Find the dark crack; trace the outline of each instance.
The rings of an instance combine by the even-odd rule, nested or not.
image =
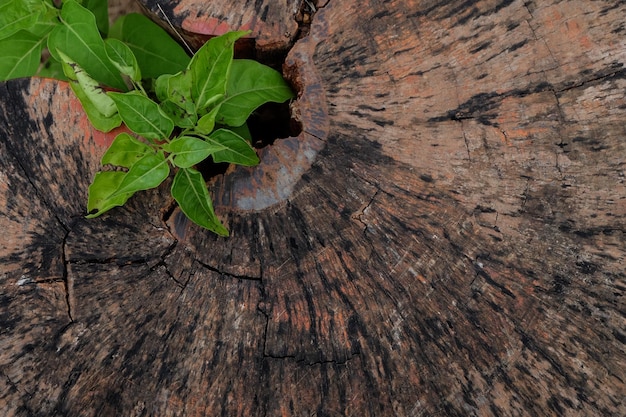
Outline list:
[[[320,141],[325,142],[325,139],[305,129],[304,128],[303,132],[311,136]]]
[[[69,266],[70,262],[66,254],[67,240],[72,230],[67,230],[62,240],[61,253],[63,267],[62,272],[62,277],[64,285],[65,293],[65,297],[67,308],[67,312],[70,322],[70,323],[74,322],[72,311],[73,313],[73,304],[72,300],[73,290],[73,281],[69,275]]]
[[[0,369],[0,377],[5,379],[6,382],[9,387],[16,392],[21,394],[25,394],[29,398],[33,398],[33,393],[27,390],[20,388],[17,383],[8,376],[5,371]],[[31,416],[37,415],[24,401],[21,405],[22,410],[26,412],[26,415]]]
[[[372,205],[379,194],[381,189],[376,188],[373,194],[370,198],[368,202],[361,207],[357,213],[353,215],[353,218],[364,226],[363,233],[366,234],[369,227],[369,225],[363,218],[366,214],[366,212]]]
[[[72,224],[66,224],[57,213],[55,208],[45,197],[41,192],[39,188],[26,172],[28,172],[20,159],[12,150],[10,146],[7,146],[7,151],[13,158],[23,173],[23,177],[28,181],[38,199],[43,203],[47,210],[64,231],[64,235],[61,244],[62,279],[64,285],[65,295],[65,299],[67,307],[67,314],[71,323],[74,322],[72,312],[73,312],[72,299],[71,295],[73,288],[71,281],[68,274],[68,267],[69,261],[66,255],[66,248],[68,236],[70,235]],[[47,280],[49,282],[59,282],[55,279]],[[38,283],[47,282],[45,281],[39,281]]]
[[[466,149],[468,158],[468,162],[471,164],[472,162],[470,149],[469,144],[469,140],[468,140],[464,126],[462,126],[462,131],[464,142]]]
[[[125,266],[138,265],[150,265],[150,258],[126,259],[121,259],[115,256],[104,258],[85,258],[77,260],[67,260],[67,265],[86,265],[90,264],[95,265],[108,265],[113,264],[117,265],[121,267]]]
[[[186,288],[189,278],[184,282],[183,282],[172,273],[169,268],[169,264],[167,259],[172,253],[177,246],[179,241],[174,239],[172,243],[160,256],[160,259],[157,263],[150,267],[150,273],[155,272],[157,269],[162,268],[170,279],[175,282],[177,286],[181,288],[181,292]],[[147,261],[145,263],[149,265]]]
[[[349,356],[344,359],[327,359],[323,360],[309,361],[305,358],[299,358],[295,355],[274,355],[268,354],[264,352],[263,357],[264,359],[281,360],[289,360],[294,362],[297,364],[302,364],[311,367],[321,365],[344,365],[354,359],[355,357],[360,356],[360,352],[352,352]]]
[[[183,282],[174,275],[170,270],[166,262],[162,261],[157,264],[153,267],[151,268],[151,272],[155,271],[159,268],[163,268],[163,269],[168,277],[175,282],[177,286],[181,289],[181,292],[185,290],[187,286],[187,282]],[[190,276],[192,275],[191,273]]]
[[[368,232],[371,226],[364,219],[367,210],[371,207],[381,191],[382,191],[378,184],[369,180],[358,174],[354,173],[357,177],[371,186],[374,190],[369,199],[367,203],[363,204],[358,211],[351,216],[353,220],[354,220],[363,226],[362,235],[364,240],[369,248],[369,257],[371,257],[371,254],[375,253],[376,249],[371,239],[368,235]]]
[[[235,274],[223,271],[218,268],[214,267],[196,259],[195,261],[200,265],[205,268],[222,276],[235,279],[249,281],[262,281],[262,275],[258,276],[251,276]]]
[[[530,190],[530,186],[532,179],[533,178],[527,177],[523,177],[527,179],[526,184],[526,186],[523,192],[521,197],[521,201],[520,212],[524,212]]]
[[[626,68],[620,68],[624,64],[617,62],[613,63],[613,67],[620,67],[619,69],[615,69],[609,72],[596,74],[594,76],[566,86],[562,88],[554,90],[556,94],[587,86],[589,84],[601,82],[613,79],[617,79],[626,78]]]

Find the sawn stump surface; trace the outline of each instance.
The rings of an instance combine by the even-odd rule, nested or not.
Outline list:
[[[191,224],[172,204],[167,186],[133,197],[127,206],[93,220],[84,219],[87,187],[112,136],[92,130],[66,83],[39,79],[10,81],[0,88],[0,416],[615,416],[626,415],[626,68],[626,4],[621,1],[329,1],[314,14],[309,34],[296,42],[286,59],[286,75],[300,92],[292,106],[304,125],[302,133],[261,150],[259,167],[232,169],[208,183],[218,211],[232,235],[224,240]],[[231,16],[229,29],[245,21]]]

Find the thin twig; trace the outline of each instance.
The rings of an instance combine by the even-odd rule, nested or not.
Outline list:
[[[187,43],[183,37],[172,24],[169,18],[164,11],[159,3],[157,3],[157,7],[158,7],[161,13],[166,20],[168,24],[171,28],[178,36],[191,55],[195,54],[194,53],[192,49]]]
[[[309,7],[311,11],[311,12],[315,13],[317,11],[315,5],[309,0],[305,0],[305,1]]]

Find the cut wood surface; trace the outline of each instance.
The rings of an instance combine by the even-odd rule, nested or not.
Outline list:
[[[293,107],[303,126],[303,133],[260,150],[261,166],[231,169],[208,184],[231,236],[221,239],[191,224],[171,203],[167,187],[134,196],[128,205],[92,221],[83,218],[88,184],[111,137],[92,130],[66,84],[45,79],[5,82],[0,95],[0,369],[0,416],[626,416],[626,80],[626,3],[619,1],[344,1],[330,1],[314,15],[309,35],[296,42],[285,62],[287,76],[301,92]],[[236,29],[243,17],[230,16],[229,29]],[[226,16],[206,5],[217,20]]]
[[[299,12],[304,0],[260,0],[240,2],[225,0],[206,1],[202,0],[142,0],[140,2],[148,13],[163,22],[163,26],[169,29],[178,36],[182,36],[190,44],[196,48],[212,36],[220,35],[233,30],[251,30],[250,38],[255,40],[257,53],[263,56],[271,56],[286,53],[288,49],[294,42],[299,33],[298,19],[302,18]]]

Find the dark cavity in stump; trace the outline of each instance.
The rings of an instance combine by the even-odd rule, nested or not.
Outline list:
[[[289,100],[283,103],[266,103],[255,110],[246,121],[251,137],[251,143],[254,148],[259,149],[272,145],[276,140],[291,137],[297,137],[302,131],[302,125],[292,113],[290,105],[293,100]],[[288,51],[273,54],[269,56],[265,54],[258,56],[254,40],[245,38],[235,45],[235,59],[253,59],[282,73],[283,67]],[[226,163],[215,163],[210,158],[197,165],[197,169],[201,172],[206,181],[215,176],[225,174],[230,164]],[[286,79],[296,95],[296,97],[300,95],[298,87]]]

